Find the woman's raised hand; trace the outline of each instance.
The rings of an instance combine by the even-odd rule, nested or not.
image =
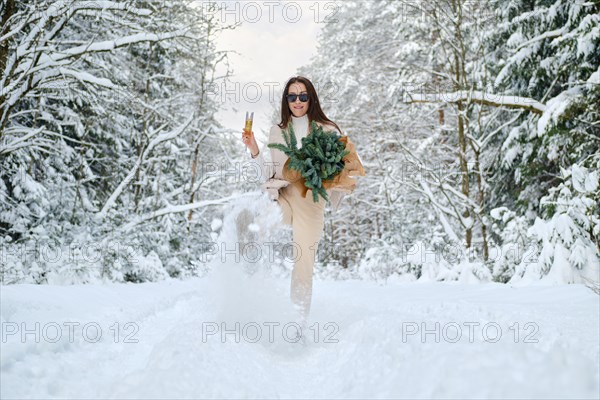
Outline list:
[[[253,131],[247,132],[249,131],[243,130],[242,133],[242,139],[247,148],[251,151],[251,155],[256,155],[259,151],[258,145],[254,136],[254,135]]]

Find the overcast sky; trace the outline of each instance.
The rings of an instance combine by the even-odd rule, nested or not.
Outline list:
[[[253,130],[260,144],[265,143],[267,134],[273,122],[272,118],[273,110],[270,100],[274,100],[279,113],[280,93],[289,78],[297,74],[297,68],[308,63],[317,50],[317,36],[326,16],[332,14],[331,1],[249,1],[229,2],[227,11],[219,14],[222,20],[232,24],[236,19],[243,23],[238,29],[221,32],[218,42],[218,49],[235,51],[240,54],[230,54],[230,67],[233,71],[232,82],[225,87],[218,87],[218,93],[212,94],[226,107],[216,115],[225,127],[240,131],[244,128],[245,111],[254,111],[254,119]]]

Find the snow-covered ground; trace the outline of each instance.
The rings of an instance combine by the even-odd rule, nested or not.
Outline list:
[[[198,279],[155,283],[66,286],[17,285],[0,287],[2,334],[0,358],[1,398],[205,398],[209,397],[432,398],[596,398],[600,397],[599,296],[580,285],[512,287],[500,284],[422,283],[391,283],[383,285],[367,281],[315,281],[313,308],[305,343],[295,342],[296,324],[288,302],[289,280],[256,274],[251,277],[225,268]]]

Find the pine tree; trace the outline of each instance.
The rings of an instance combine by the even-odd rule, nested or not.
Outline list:
[[[600,101],[600,42],[599,30],[600,18],[600,3],[580,0],[548,0],[533,2],[526,0],[494,0],[494,7],[498,10],[499,20],[496,28],[490,31],[487,41],[488,53],[487,67],[491,75],[496,77],[494,84],[499,93],[533,98],[545,104],[546,109],[541,117],[525,113],[515,123],[506,125],[499,166],[504,166],[495,171],[495,180],[504,183],[495,188],[499,201],[505,205],[513,201],[520,212],[537,213],[539,200],[561,182],[561,168],[567,169],[575,163],[583,161],[583,166],[594,167],[591,156],[600,152],[598,117],[598,105]]]
[[[511,281],[530,280],[540,279],[552,283],[586,283],[597,289],[600,278],[600,260],[598,243],[594,243],[592,237],[598,237],[600,230],[599,205],[593,199],[598,197],[600,190],[598,169],[592,170],[575,164],[569,169],[562,169],[562,183],[551,190],[549,194],[541,199],[542,216],[537,218],[528,232],[537,243],[539,251],[528,262],[522,261]]]
[[[486,62],[488,73],[495,78],[494,86],[499,94],[520,96],[537,100],[546,106],[541,115],[526,113],[498,120],[500,144],[496,166],[493,170],[492,189],[495,206],[508,207],[531,226],[530,233],[542,249],[539,255],[541,262],[522,261],[510,266],[502,259],[497,266],[514,272],[514,280],[536,280],[541,278],[558,282],[579,282],[598,261],[598,229],[584,215],[597,215],[600,198],[600,191],[575,190],[576,181],[571,181],[571,171],[597,170],[600,166],[600,140],[598,105],[600,101],[600,3],[580,0],[546,0],[533,2],[525,0],[494,0],[494,7],[497,11],[498,23],[488,34],[486,45],[488,58]],[[500,233],[501,242],[507,246],[511,228],[507,225],[508,232]]]

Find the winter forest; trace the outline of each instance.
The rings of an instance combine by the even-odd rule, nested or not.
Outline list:
[[[593,0],[361,0],[318,2],[318,48],[313,57],[288,74],[308,77],[316,84],[324,112],[352,139],[366,171],[353,193],[344,196],[337,210],[325,208],[325,226],[314,267],[315,289],[316,316],[329,304],[370,304],[369,318],[388,308],[386,301],[403,292],[402,302],[411,302],[410,292],[428,299],[413,308],[415,315],[427,309],[446,315],[444,292],[461,299],[457,283],[492,290],[481,298],[501,307],[510,288],[529,288],[528,295],[510,300],[513,308],[526,307],[526,299],[573,307],[532,313],[552,325],[551,311],[564,316],[561,327],[582,342],[579,355],[561,363],[550,356],[533,378],[540,385],[484,390],[488,378],[470,393],[457,379],[435,389],[419,388],[404,393],[387,386],[395,375],[365,354],[389,351],[376,334],[396,329],[392,310],[377,331],[347,339],[356,346],[334,351],[342,359],[347,352],[364,358],[374,381],[346,375],[364,386],[325,383],[289,391],[237,376],[231,384],[192,394],[198,397],[292,397],[311,394],[322,397],[544,397],[546,388],[558,397],[597,397],[599,388],[597,318],[600,271],[600,3]],[[210,283],[223,255],[213,249],[225,240],[237,252],[244,242],[235,230],[242,209],[251,210],[257,224],[271,229],[273,205],[243,167],[251,159],[240,139],[243,117],[237,131],[225,125],[217,114],[236,100],[213,95],[214,90],[238,79],[227,52],[217,49],[218,36],[252,22],[222,17],[232,3],[189,0],[83,1],[67,0],[0,0],[0,286],[2,293],[3,394],[8,397],[133,396],[156,395],[153,375],[138,375],[117,393],[76,386],[33,393],[18,360],[31,350],[10,347],[12,325],[24,306],[23,320],[36,321],[35,304],[72,315],[56,298],[63,293],[101,315],[105,307],[121,311],[115,300],[102,306],[84,296],[108,289],[134,309],[126,318],[159,318],[150,298],[183,314],[213,309],[208,304],[222,294]],[[221,277],[224,289],[251,297],[249,286],[268,299],[269,278],[288,291],[291,264],[281,251],[257,264],[270,275],[259,284],[244,257]],[[210,364],[185,353],[176,359],[173,343],[160,354],[168,365],[188,365],[209,377]],[[263,358],[241,350],[237,356],[215,351],[223,366],[246,361],[261,365]],[[356,314],[340,312],[340,336],[362,332]],[[199,287],[215,296],[176,303],[171,294],[184,297]],[[281,87],[275,93],[269,126],[279,122]],[[322,344],[312,355],[315,364],[331,350]],[[564,372],[573,384],[541,378]],[[281,240],[288,232],[275,229],[269,239]],[[163,380],[181,377],[176,366]],[[338,368],[354,368],[350,358]],[[244,314],[239,306],[228,318]],[[107,371],[97,382],[112,380]],[[501,318],[495,309],[485,318]],[[252,2],[267,12],[266,2]],[[516,362],[532,366],[530,357]],[[466,361],[449,355],[452,364]],[[287,55],[274,53],[272,63]],[[485,312],[473,305],[473,315]],[[414,370],[426,373],[425,363]]]
[[[548,280],[564,283],[597,282],[600,226],[598,171],[600,164],[600,49],[599,4],[588,1],[440,1],[431,6],[412,1],[336,2],[335,23],[323,23],[318,55],[298,72],[321,83],[322,97],[339,100],[327,103],[328,116],[346,129],[356,143],[368,173],[337,212],[329,214],[323,242],[339,246],[319,253],[319,260],[334,276],[385,279],[395,274],[405,279],[454,280],[464,273],[485,281]],[[215,51],[214,40],[221,30],[235,28],[193,1],[161,2],[7,1],[2,2],[0,153],[0,237],[3,254],[2,283],[93,282],[99,280],[140,282],[204,274],[202,254],[214,236],[214,220],[222,220],[224,206],[241,193],[257,189],[256,183],[236,177],[209,176],[201,166],[226,159],[232,163],[247,159],[242,148],[213,116],[221,104],[205,93],[228,76],[215,76],[215,67],[228,57]]]

